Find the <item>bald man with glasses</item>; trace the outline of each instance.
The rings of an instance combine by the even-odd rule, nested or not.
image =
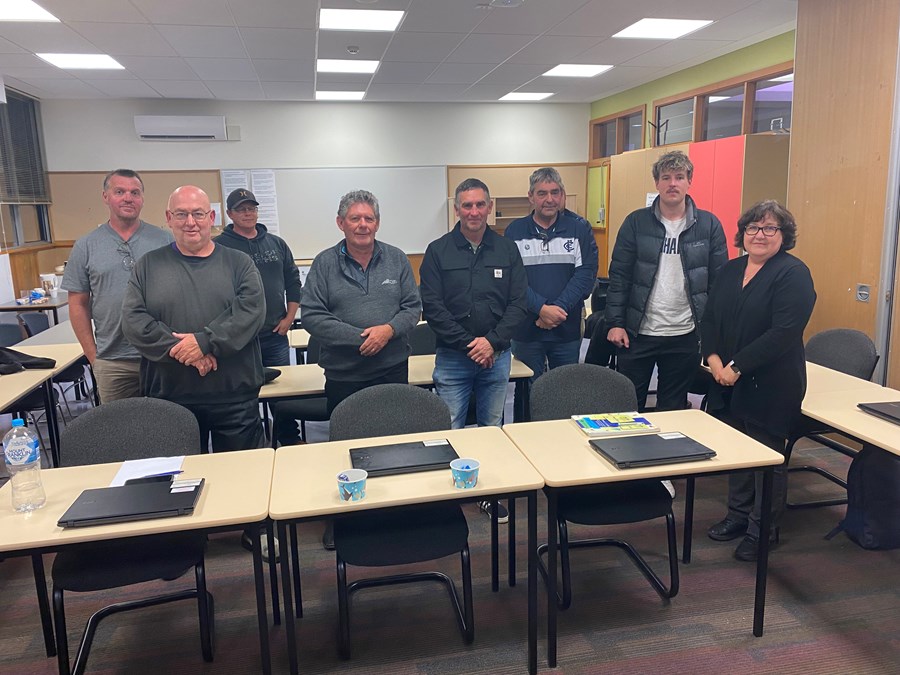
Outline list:
[[[120,327],[121,309],[126,287],[136,260],[148,252],[174,241],[171,233],[140,220],[144,199],[144,188],[140,174],[128,169],[118,169],[104,176],[102,198],[109,211],[108,221],[100,225],[87,235],[77,240],[69,256],[61,287],[69,293],[69,316],[73,330],[93,370],[101,401],[106,402],[140,395],[139,365],[141,356],[126,340]]]

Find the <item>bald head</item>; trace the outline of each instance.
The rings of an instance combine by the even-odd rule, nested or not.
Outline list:
[[[211,239],[211,230],[216,214],[211,210],[209,196],[197,186],[186,185],[178,188],[170,195],[166,215],[167,223],[173,233],[178,250],[185,255],[203,257],[210,255],[215,247]]]

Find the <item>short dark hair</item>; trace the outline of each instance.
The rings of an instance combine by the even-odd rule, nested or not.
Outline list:
[[[753,205],[739,218],[734,242],[735,246],[743,249],[744,235],[747,225],[761,222],[767,215],[771,215],[777,223],[781,230],[783,240],[781,249],[786,251],[795,247],[797,236],[797,227],[795,219],[791,212],[775,200],[770,199],[761,201]]]
[[[109,190],[108,189],[109,180],[114,176],[119,176],[125,178],[130,178],[137,179],[141,186],[141,190],[144,191],[144,185],[141,177],[138,172],[128,169],[116,169],[106,175],[103,182],[103,191]]]
[[[476,178],[468,178],[463,181],[456,187],[454,201],[456,207],[460,207],[459,195],[463,192],[475,189],[479,189],[483,190],[488,201],[491,199],[489,190],[486,184],[482,181]]]
[[[656,162],[652,165],[652,175],[655,182],[658,182],[662,173],[672,171],[685,171],[687,176],[688,182],[692,180],[694,168],[693,164],[688,156],[683,151],[670,151],[660,156]]]

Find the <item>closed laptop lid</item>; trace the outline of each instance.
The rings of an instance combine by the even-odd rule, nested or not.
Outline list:
[[[370,476],[376,476],[443,469],[448,468],[450,462],[458,456],[452,445],[445,439],[435,439],[431,440],[406,442],[349,449],[353,468],[365,469]]]
[[[199,484],[190,489],[172,488],[179,483],[162,482],[128,485],[84,490],[66,512],[58,521],[58,525],[65,528],[80,527],[178,516],[191,514],[205,482],[201,479]]]
[[[703,460],[717,455],[713,450],[678,432],[668,432],[659,434],[593,439],[589,441],[594,449],[620,469]]]
[[[893,402],[858,403],[858,407],[863,411],[889,421],[900,424],[900,400]]]

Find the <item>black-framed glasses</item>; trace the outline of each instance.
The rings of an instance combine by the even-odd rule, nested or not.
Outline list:
[[[127,242],[123,242],[117,246],[117,252],[124,257],[122,257],[122,264],[125,270],[132,271],[135,265],[135,260],[133,256],[128,243]]]
[[[755,224],[752,224],[745,227],[745,235],[754,236],[761,231],[762,231],[765,237],[773,237],[782,229],[781,227],[768,225],[764,226],[760,226]]]
[[[196,222],[202,222],[212,211],[195,210],[190,212],[182,211],[176,211],[172,212],[172,216],[175,221],[179,223],[185,223],[190,216]]]

